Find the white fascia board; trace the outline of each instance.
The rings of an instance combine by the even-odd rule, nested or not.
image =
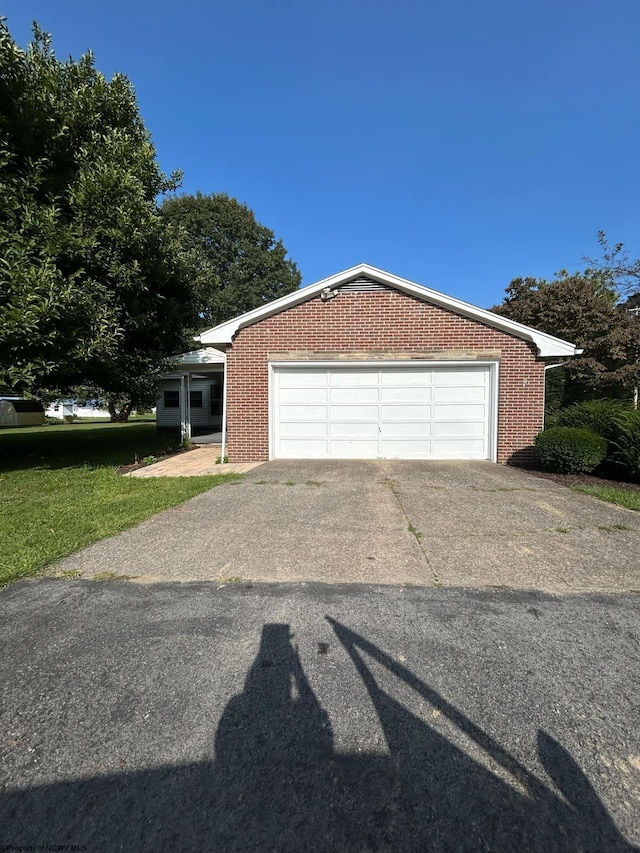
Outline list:
[[[196,380],[210,380],[211,374],[200,373],[194,370],[195,371],[189,371],[190,378],[192,382]],[[160,376],[160,381],[171,380],[180,380],[184,374],[181,372],[176,372],[172,373],[165,373]]]
[[[463,301],[365,264],[361,264],[310,285],[243,314],[202,333],[197,340],[204,344],[229,345],[238,330],[310,299],[317,295],[327,288],[332,289],[350,281],[359,276],[364,276],[422,300],[515,336],[532,342],[537,347],[539,357],[575,356],[577,352],[575,344],[544,333]]]

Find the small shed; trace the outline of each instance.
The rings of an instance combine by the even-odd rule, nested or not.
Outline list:
[[[19,398],[0,398],[0,426],[32,426],[43,425],[45,422],[45,412],[42,403],[33,399],[27,400]]]

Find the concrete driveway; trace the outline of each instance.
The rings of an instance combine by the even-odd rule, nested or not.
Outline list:
[[[83,576],[132,576],[141,581],[192,580],[370,583],[441,586],[532,588],[554,591],[587,590],[640,590],[639,515],[513,468],[480,462],[353,461],[344,462],[274,461],[253,470],[237,483],[217,487],[116,537],[99,542],[56,564],[55,571],[77,571]]]

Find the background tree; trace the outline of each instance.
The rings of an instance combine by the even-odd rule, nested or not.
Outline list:
[[[617,291],[621,299],[635,297],[636,303],[640,298],[640,259],[632,259],[622,243],[610,244],[604,231],[598,231],[597,239],[601,252],[599,258],[584,258],[585,262],[593,269],[598,271],[609,279],[612,285]]]
[[[92,54],[60,63],[52,50],[50,37],[34,26],[34,39],[25,51],[18,46],[0,18],[0,308],[0,381],[21,392],[89,384],[132,402],[163,358],[179,351],[185,346],[185,326],[193,325],[193,305],[186,275],[186,260],[165,221],[158,215],[156,197],[177,187],[179,175],[165,176],[159,171],[149,134],[141,120],[132,85],[119,73],[109,82],[95,67]]]
[[[176,238],[180,240],[185,258],[191,263],[193,296],[200,319],[199,330],[213,326],[297,289],[301,282],[301,275],[295,263],[287,257],[287,252],[281,240],[275,238],[273,231],[257,222],[253,211],[243,204],[223,193],[199,194],[165,198],[160,209],[163,219],[173,227]]]
[[[162,363],[150,369],[147,375],[130,377],[126,393],[110,392],[94,384],[74,386],[68,389],[70,397],[80,405],[93,405],[98,409],[108,410],[112,422],[126,422],[133,412],[148,412],[156,405],[157,387],[163,373],[167,372],[167,363]],[[64,396],[58,392],[48,395],[49,400],[57,400]]]
[[[555,390],[565,405],[581,397],[602,395],[631,397],[633,388],[638,380],[637,354],[640,348],[640,326],[620,302],[618,294],[610,275],[603,271],[588,269],[581,273],[571,274],[563,270],[551,281],[529,277],[513,279],[507,288],[504,302],[491,310],[506,317],[575,343],[584,350],[584,354],[573,359],[564,371],[565,381],[563,388]],[[554,376],[554,385],[560,382],[560,376]],[[550,374],[560,374],[559,370]]]

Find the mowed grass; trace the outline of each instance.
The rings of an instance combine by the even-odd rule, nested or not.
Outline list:
[[[150,455],[158,456],[178,446],[178,435],[157,433],[153,422],[135,421],[128,424],[93,422],[18,429],[0,429],[0,583],[30,575],[58,559],[99,539],[119,533],[162,510],[180,503],[207,489],[237,479],[237,475],[215,475],[195,477],[139,479],[120,476],[116,472],[119,467]],[[130,574],[136,574],[133,564]]]
[[[635,511],[640,511],[640,492],[636,490],[629,490],[605,486],[599,486],[585,485],[572,487],[577,491],[594,496],[604,501],[616,504]]]

